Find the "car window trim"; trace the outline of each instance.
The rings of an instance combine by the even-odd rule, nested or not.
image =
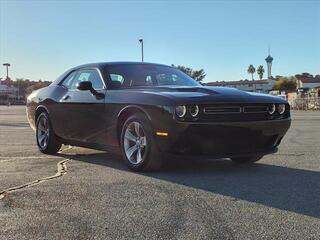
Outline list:
[[[63,84],[65,80],[66,82],[66,80],[69,76],[77,71],[77,70],[74,69],[72,70],[66,74],[64,78],[56,85],[58,85],[67,89],[70,89],[68,88],[64,85]]]
[[[67,91],[81,91],[77,89],[73,89],[67,88],[67,87],[63,85],[63,82],[68,78],[66,77],[70,76],[70,74],[75,73],[75,77],[77,75],[79,71],[88,70],[93,70],[97,71],[97,72],[99,76],[100,81],[102,82],[103,86],[102,88],[96,89],[94,90],[106,90],[107,88],[102,76],[100,69],[97,67],[85,67],[81,68],[75,69],[71,71],[69,72],[71,73],[68,73],[64,79],[59,83],[59,85],[67,89],[69,90]]]
[[[102,88],[96,89],[94,90],[102,90],[106,89],[106,85],[102,77],[102,75],[99,68],[95,67],[85,67],[77,69],[78,72],[88,70],[93,70],[97,71],[97,72],[99,76],[100,81],[102,82],[103,86]],[[76,90],[80,91],[77,89],[76,89]]]

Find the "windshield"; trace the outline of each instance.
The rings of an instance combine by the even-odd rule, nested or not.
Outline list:
[[[143,86],[199,86],[200,84],[196,81],[184,73],[177,69],[172,67],[166,66],[157,65],[149,64],[123,64],[119,65],[108,66],[107,71],[110,77],[111,83],[112,88],[127,88]]]

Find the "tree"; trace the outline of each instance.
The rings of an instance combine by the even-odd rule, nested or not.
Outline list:
[[[257,73],[258,73],[260,81],[263,77],[263,75],[265,71],[262,65],[259,65],[257,69]]]
[[[252,80],[254,80],[253,75],[254,74],[256,70],[252,64],[251,63],[248,67],[247,72],[252,75]]]
[[[295,90],[297,86],[296,78],[294,77],[282,77],[277,80],[273,88],[275,89],[273,90],[281,90],[279,91],[286,90]]]
[[[300,74],[296,74],[295,77],[300,78],[298,77],[312,78],[313,78],[313,75],[309,73],[305,72],[304,72]]]
[[[34,91],[41,88],[46,87],[52,82],[45,82],[39,81],[34,84],[30,86],[25,89],[25,93],[27,96],[33,92]]]
[[[301,75],[304,77],[313,77],[313,75],[309,73],[305,72],[304,71]]]
[[[206,74],[204,70],[205,69],[195,70],[191,69],[193,68],[182,66],[180,65],[176,66],[173,64],[172,63],[172,67],[174,67],[185,73],[197,81],[201,82],[204,78],[205,78]]]

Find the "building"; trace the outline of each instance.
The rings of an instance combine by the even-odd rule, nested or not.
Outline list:
[[[205,85],[210,86],[215,86],[226,87],[235,88],[246,91],[267,93],[272,90],[275,83],[275,79],[264,79],[262,80],[252,80],[228,81],[222,81],[210,82]]]
[[[0,104],[4,104],[13,103],[17,102],[19,99],[19,89],[15,87],[12,85],[6,84],[5,82],[1,82],[1,79],[0,82]]]
[[[307,76],[303,75],[296,75],[296,78],[297,88],[300,88],[311,89],[320,87],[320,75],[316,75],[314,78],[312,75]]]

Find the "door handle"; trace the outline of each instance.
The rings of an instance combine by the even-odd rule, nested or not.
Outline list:
[[[62,100],[66,100],[70,98],[70,96],[69,95],[65,95],[62,99]]]

